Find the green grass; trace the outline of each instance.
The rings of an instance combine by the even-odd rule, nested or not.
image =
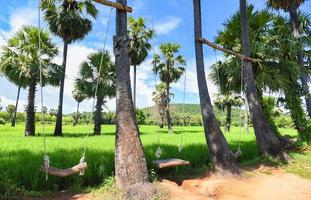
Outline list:
[[[44,175],[39,169],[43,162],[44,146],[41,127],[37,126],[37,137],[23,137],[24,126],[20,124],[13,128],[8,125],[0,126],[0,177],[4,177],[17,185],[28,190],[35,191],[55,190],[79,188],[82,186],[97,186],[103,183],[105,178],[113,176],[114,170],[114,155],[115,125],[102,125],[102,136],[90,136],[87,156],[88,168],[84,177],[75,176],[64,178],[54,177],[50,176],[47,182]],[[203,129],[202,127],[174,127],[175,134],[167,134],[167,129],[160,129],[155,126],[140,126],[141,136],[150,172],[154,170],[151,163],[155,158],[155,151],[159,145],[162,149],[163,153],[161,158],[181,158],[191,161],[191,166],[177,168],[174,174],[179,175],[185,174],[188,176],[199,174],[210,168],[210,161],[207,150]],[[52,166],[66,168],[74,165],[78,163],[85,145],[85,139],[86,133],[92,131],[92,126],[80,126],[76,127],[68,126],[63,126],[64,137],[52,137],[54,126],[47,126],[46,131],[48,135],[46,138],[48,151]],[[259,158],[253,132],[249,134],[240,133],[241,128],[233,127],[231,132],[225,134],[231,148],[235,151],[240,143],[242,151],[242,162],[250,162]],[[281,129],[282,133],[294,136],[297,135],[296,130]],[[181,138],[182,136],[184,149],[180,154],[178,150]],[[158,135],[160,139],[160,144],[158,142]]]

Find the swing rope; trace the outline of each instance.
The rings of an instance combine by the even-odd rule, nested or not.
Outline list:
[[[217,80],[219,88],[219,91],[221,91],[221,86],[220,75],[219,70],[220,66],[216,66]],[[221,100],[220,103],[221,115],[224,116],[224,104],[223,100],[219,99]],[[217,54],[216,49],[212,49],[214,50],[215,61],[217,65],[218,64],[218,60],[219,62]],[[225,132],[226,134],[226,131]]]
[[[183,88],[183,104],[182,109],[183,117],[182,124],[182,128],[180,140],[179,152],[180,154],[183,149],[183,140],[184,134],[185,118],[185,110],[186,94],[187,78],[187,66],[186,64],[185,71],[184,85]]]
[[[44,106],[43,89],[43,80],[42,65],[40,57],[41,57],[41,11],[40,7],[41,3],[41,0],[39,0],[38,3],[38,27],[39,31],[38,42],[39,61],[40,81],[40,94],[41,92],[40,98],[41,104],[42,126],[44,145],[44,164],[43,169],[45,172],[46,176],[46,180],[48,180],[48,173],[58,176],[66,177],[64,176],[72,175],[77,172],[79,172],[81,176],[84,175],[86,165],[85,158],[89,143],[89,138],[90,132],[88,132],[86,137],[86,141],[82,155],[78,165],[71,168],[65,169],[63,170],[52,167],[50,167],[50,160],[48,154],[46,137],[45,124],[45,114],[43,110]],[[101,76],[101,73],[103,62],[105,51],[104,52],[103,50],[100,63],[99,74],[97,78],[97,79],[92,107],[92,111],[90,117],[90,121],[92,121],[93,115],[95,108],[96,97],[98,92],[99,84]],[[110,25],[111,18],[113,7],[112,7],[111,7],[108,20],[107,29],[105,34],[104,45],[104,50],[106,49],[107,38]],[[112,1],[112,6],[113,6],[114,3]]]
[[[90,122],[92,121],[93,117],[93,113],[95,109],[96,99],[97,93],[98,95],[98,91],[101,75],[101,74],[103,63],[105,52],[107,40],[110,24],[113,7],[112,6],[109,13],[108,21],[107,26],[107,27],[104,40],[104,50],[102,53],[100,63],[99,71],[99,75],[98,75],[96,83],[95,88],[94,96],[92,106],[90,117]],[[86,151],[87,151],[89,144],[89,138],[90,132],[88,132],[86,137],[86,141],[82,156],[80,160],[80,164],[81,163],[85,162]],[[84,175],[84,171],[82,171],[81,170],[80,175]],[[113,6],[113,2],[112,5]]]
[[[240,129],[238,137],[238,148],[237,153],[241,154],[242,153],[241,150],[241,141],[240,141],[241,139],[243,123],[243,114],[244,113],[240,112]],[[243,95],[245,99],[247,98],[245,94],[244,96],[243,94],[244,76],[244,70],[243,59],[241,59],[241,83],[240,94],[242,99],[243,99]],[[245,106],[245,112],[247,112],[247,108],[245,103],[244,108]]]
[[[45,118],[44,107],[43,88],[43,75],[42,71],[41,52],[41,11],[40,7],[41,3],[41,0],[39,0],[38,3],[38,27],[39,31],[38,40],[38,57],[39,65],[40,83],[40,95],[41,113],[41,121],[42,129],[44,144],[44,159],[43,157],[44,162],[45,176],[46,180],[48,180],[48,170],[50,166],[50,162],[47,150],[46,134],[45,127]]]

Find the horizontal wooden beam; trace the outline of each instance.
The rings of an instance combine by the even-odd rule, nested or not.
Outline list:
[[[253,62],[263,62],[262,60],[254,58],[248,57],[245,56],[237,52],[227,49],[221,47],[211,42],[206,39],[202,38],[198,38],[197,41],[207,45],[213,48],[226,53],[230,54],[239,58],[245,60]]]
[[[95,0],[95,2],[96,2],[103,5],[113,7],[120,10],[131,13],[133,9],[131,8],[133,7],[125,6],[119,3],[106,0]]]

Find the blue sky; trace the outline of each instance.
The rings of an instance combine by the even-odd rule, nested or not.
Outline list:
[[[198,98],[196,74],[194,64],[193,21],[192,0],[128,0],[128,4],[132,6],[134,11],[131,15],[135,18],[141,16],[146,18],[149,27],[151,27],[152,11],[153,15],[154,26],[157,36],[155,39],[155,51],[161,43],[170,42],[175,42],[181,45],[180,53],[187,59],[187,76],[186,103],[199,103]],[[64,112],[69,113],[75,110],[76,104],[71,95],[73,87],[73,81],[77,74],[79,69],[79,65],[86,57],[89,54],[103,48],[104,36],[107,25],[110,8],[97,4],[100,14],[94,24],[93,30],[83,41],[79,41],[69,46],[68,63],[65,87]],[[10,36],[24,25],[37,25],[38,22],[37,11],[38,0],[11,0],[9,1],[0,1],[0,46],[5,44],[5,42]],[[238,0],[202,0],[202,6],[204,37],[213,39],[217,33],[218,30],[222,29],[222,23],[235,12],[238,10]],[[138,77],[137,84],[138,86],[137,103],[140,108],[153,105],[152,98],[152,93],[154,89],[154,77],[151,68],[149,57],[138,69]],[[16,96],[17,87],[7,81],[4,77],[0,77],[0,96],[2,105],[14,104]],[[45,106],[49,108],[57,108],[58,96],[58,88],[46,87],[44,89]],[[171,102],[178,103],[182,103],[184,76],[172,87],[176,97]],[[112,37],[115,31],[115,13],[113,10],[106,49],[112,51]],[[209,67],[215,60],[214,51],[205,46],[205,60],[207,72]],[[62,43],[59,38],[53,36],[53,40],[59,46],[60,54],[54,61],[61,64]],[[21,103],[18,110],[23,111],[27,98],[27,90],[21,91]],[[265,0],[249,0],[258,9],[265,8]],[[87,100],[82,103],[81,108],[84,112],[91,110],[91,100]],[[214,85],[208,79],[208,85],[212,99],[217,90]],[[311,12],[311,0],[303,5],[302,10]],[[108,100],[108,106],[111,110],[115,110],[115,99]],[[37,94],[36,104],[39,108],[39,91]],[[218,52],[216,57],[221,58],[221,53]],[[48,29],[46,25],[43,26]]]

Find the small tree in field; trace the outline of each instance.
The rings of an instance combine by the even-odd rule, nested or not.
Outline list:
[[[15,106],[11,104],[7,106],[6,109],[7,112],[9,116],[10,121],[12,121],[14,112],[15,110]]]
[[[161,83],[156,86],[156,90],[153,93],[153,101],[155,102],[155,106],[157,110],[158,114],[158,116],[160,123],[160,128],[163,128],[164,126],[167,106],[167,102],[168,102],[167,98],[169,98],[167,95],[166,85],[165,83]]]
[[[74,99],[76,100],[77,104],[76,114],[74,118],[74,126],[78,124],[79,116],[79,109],[80,103],[84,101],[87,96],[80,91],[76,88],[75,88],[72,93]]]

